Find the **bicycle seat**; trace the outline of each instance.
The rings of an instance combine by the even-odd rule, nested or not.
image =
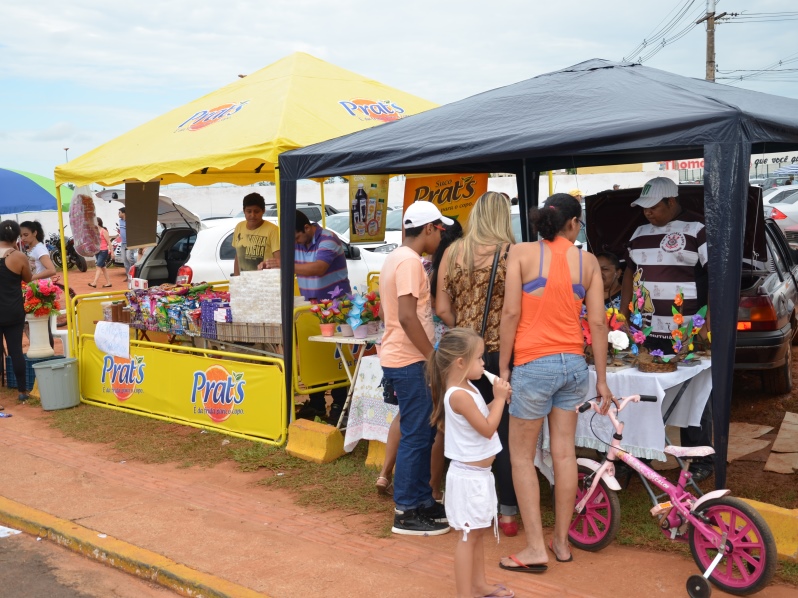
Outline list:
[[[713,448],[705,446],[693,447],[686,447],[671,445],[669,445],[664,448],[664,452],[678,458],[695,458],[707,456],[714,454],[715,452]]]

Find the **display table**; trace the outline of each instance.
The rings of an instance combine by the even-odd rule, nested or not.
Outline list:
[[[344,449],[348,452],[353,451],[360,439],[375,440],[386,443],[389,429],[391,424],[398,413],[398,406],[385,403],[383,397],[383,389],[381,385],[383,375],[379,357],[375,355],[363,357],[358,374],[352,387],[352,396],[344,442]]]
[[[343,420],[351,403],[354,386],[354,381],[358,374],[365,351],[358,351],[357,359],[353,371],[351,371],[344,356],[343,345],[357,346],[359,345],[367,347],[376,343],[378,339],[378,335],[370,335],[364,338],[346,337],[337,335],[333,336],[314,335],[307,338],[311,342],[335,343],[338,349],[338,354],[349,381],[349,388],[346,400],[336,427],[341,430]]]
[[[671,373],[642,373],[634,367],[607,373],[607,384],[617,398],[634,394],[657,396],[657,403],[649,402],[629,403],[618,419],[626,423],[622,448],[637,457],[665,461],[665,424],[663,418],[681,389],[686,386],[676,406],[668,418],[667,425],[683,427],[700,425],[701,416],[712,389],[711,372],[711,360],[703,359],[698,365],[689,367],[683,366]],[[613,431],[609,418],[601,416],[591,410],[579,415],[576,432],[576,446],[604,450],[611,440]],[[551,480],[551,463],[548,425],[545,420],[539,440],[535,462],[539,469]],[[596,376],[594,366],[590,366],[589,385],[589,397],[595,396]]]

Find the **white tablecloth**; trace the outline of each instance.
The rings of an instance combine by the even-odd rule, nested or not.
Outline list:
[[[636,457],[665,461],[665,434],[663,417],[684,382],[692,380],[669,419],[668,425],[683,427],[700,425],[701,415],[712,388],[711,373],[711,360],[705,358],[699,365],[688,367],[683,366],[670,373],[644,373],[632,367],[607,374],[607,383],[617,398],[634,394],[657,396],[657,403],[650,402],[630,403],[624,408],[619,419],[625,423],[622,447]],[[579,415],[576,432],[576,446],[605,450],[612,439],[613,429],[609,418],[601,416],[591,410]],[[535,465],[551,480],[551,460],[549,452],[549,433],[546,421],[538,445]],[[594,367],[590,365],[589,390],[590,396],[594,396],[596,380]]]
[[[353,392],[345,435],[344,448],[347,452],[352,452],[360,439],[373,440],[386,442],[389,428],[391,423],[398,412],[398,406],[386,404],[383,399],[383,390],[380,385],[383,375],[378,355],[370,355],[362,358],[357,378],[354,383]]]

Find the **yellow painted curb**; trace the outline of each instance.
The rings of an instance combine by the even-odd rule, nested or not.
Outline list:
[[[264,598],[266,595],[215,576],[191,569],[163,556],[109,536],[101,537],[97,531],[86,528],[70,521],[61,519],[0,496],[0,523],[27,533],[51,540],[62,546],[102,563],[165,587],[183,596],[194,598]]]
[[[343,437],[339,430],[333,426],[304,419],[299,419],[290,424],[288,430],[288,443],[286,447],[286,452],[294,457],[320,464],[331,462],[344,454]]]
[[[786,509],[769,504],[747,499],[742,499],[757,510],[766,521],[774,537],[777,547],[777,553],[780,558],[794,561],[798,561],[798,509]]]

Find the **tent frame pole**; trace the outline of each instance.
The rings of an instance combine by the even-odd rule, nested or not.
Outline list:
[[[64,288],[65,308],[67,320],[68,340],[72,355],[77,355],[77,351],[76,334],[74,334],[73,308],[69,291],[68,268],[65,234],[62,208],[61,185],[57,184],[55,188],[60,239],[60,249],[62,265],[62,272]],[[73,195],[72,201],[78,200],[77,196]]]

